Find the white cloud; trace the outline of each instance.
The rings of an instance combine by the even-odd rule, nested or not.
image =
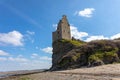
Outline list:
[[[110,39],[115,39],[120,38],[120,33],[119,33],[117,34],[116,34],[110,37]]]
[[[76,11],[75,14],[77,14],[79,16],[85,17],[89,18],[92,17],[93,11],[95,11],[95,9],[93,8],[85,8],[84,10],[80,11]]]
[[[21,66],[25,66],[24,70],[25,69],[47,69],[51,67],[51,64],[52,58],[47,56],[39,56],[38,54],[34,53],[33,52],[32,57],[35,57],[31,59],[29,59],[29,61],[21,63],[20,62]]]
[[[53,59],[47,56],[44,56],[39,58],[42,60],[51,60]]]
[[[51,65],[52,61],[52,58],[47,56],[39,56],[38,54],[34,53],[32,54],[30,55],[32,56],[26,56],[29,58],[25,58],[23,55],[19,55],[15,57],[11,56],[0,57],[0,65],[1,63],[0,67],[0,71],[5,71],[20,70],[26,70],[41,69],[49,69],[50,68],[52,64]],[[5,61],[4,63],[2,62]],[[33,57],[35,58],[32,58]]]
[[[21,55],[16,56],[18,57],[8,57],[8,61],[21,62],[28,62],[29,60],[25,58]]]
[[[71,36],[77,39],[82,39],[83,37],[87,37],[88,35],[88,33],[84,32],[79,32],[77,28],[77,27],[71,25],[70,27],[71,31]]]
[[[2,50],[0,50],[0,56],[9,56],[9,53],[6,52]]]
[[[20,57],[15,58],[11,57],[8,58],[9,61],[22,62],[27,62],[28,60],[28,59]]]
[[[52,54],[52,47],[47,47],[40,50],[44,51],[43,52]]]
[[[42,60],[43,61],[39,60],[40,61],[36,60],[34,60],[24,63],[20,63],[20,64],[24,70],[29,70],[33,69],[31,70],[36,69],[49,69],[51,66],[52,65],[50,61],[46,61]],[[21,69],[20,67],[19,69]]]
[[[24,35],[25,39],[25,41],[31,41],[31,43],[34,43],[34,38],[31,36],[35,35],[35,32],[29,31],[29,30],[25,32],[28,33]]]
[[[0,57],[0,60],[5,60],[18,62],[25,62],[29,60],[25,58],[24,57],[23,55],[19,55],[16,57],[11,57],[13,56],[8,53],[2,50],[0,50],[0,56],[6,56],[4,57]]]
[[[120,38],[120,33],[114,35],[113,36],[107,37],[106,37],[102,35],[94,36],[90,36],[84,41],[89,42],[93,40],[103,40],[108,39],[106,40],[111,40],[115,39]]]
[[[33,59],[40,60],[38,59],[43,60],[52,60],[52,58],[47,56],[39,56],[38,54],[34,53],[31,55],[32,60]]]
[[[5,57],[0,57],[0,61],[6,61],[8,59]]]
[[[31,58],[35,58],[39,57],[39,55],[35,53],[34,52],[31,56]]]
[[[30,35],[34,35],[36,33],[31,31],[27,30],[29,31],[25,31]]]
[[[110,39],[107,37],[102,36],[104,35],[100,35],[96,36],[91,36],[89,37],[84,41],[89,42],[93,40],[99,40],[106,39]]]
[[[34,53],[33,52],[32,56],[38,56],[38,54]]]
[[[16,31],[11,31],[13,32],[5,33],[0,33],[0,44],[4,44],[6,45],[10,44],[8,45],[18,46],[22,46],[23,44],[22,40],[23,42],[23,36],[20,32]]]
[[[57,29],[57,24],[54,24],[52,25],[55,30]]]

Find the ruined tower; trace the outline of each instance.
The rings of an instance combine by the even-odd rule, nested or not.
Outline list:
[[[61,20],[60,20],[57,26],[57,30],[56,31],[52,33],[52,38],[53,42],[57,40],[64,39],[70,40],[71,38],[70,26],[68,22],[67,18],[64,14]]]

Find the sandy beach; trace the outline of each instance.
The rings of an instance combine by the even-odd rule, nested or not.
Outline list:
[[[11,76],[6,78],[0,79],[1,80],[120,80],[120,64],[108,64],[110,65],[106,65],[95,67],[87,68],[83,68],[68,70],[59,71],[47,72],[43,72],[32,74],[27,75]]]

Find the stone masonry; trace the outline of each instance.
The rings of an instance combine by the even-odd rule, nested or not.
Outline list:
[[[64,14],[61,20],[60,20],[58,24],[57,29],[56,31],[52,33],[52,38],[53,42],[57,40],[65,39],[70,40],[71,38],[70,26],[68,22],[67,18]]]

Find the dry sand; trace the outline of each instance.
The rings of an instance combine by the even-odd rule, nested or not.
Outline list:
[[[0,79],[1,80],[120,80],[120,64],[114,64],[110,65],[105,65],[96,67],[88,68],[82,68],[70,70],[59,71],[49,72],[45,72],[33,74],[26,75],[20,76],[14,76],[2,79]]]

